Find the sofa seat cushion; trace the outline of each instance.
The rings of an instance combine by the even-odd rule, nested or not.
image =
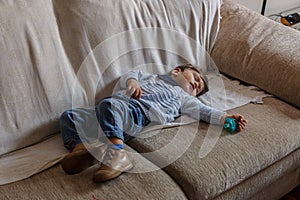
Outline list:
[[[239,184],[228,190],[215,198],[214,200],[243,199],[256,200],[278,199],[284,196],[289,191],[290,191],[300,184],[300,170],[299,166],[300,162],[300,150],[299,148],[282,159],[278,161],[256,174],[250,177]]]
[[[123,174],[115,180],[97,184],[93,183],[92,178],[93,174],[99,167],[99,165],[95,165],[79,174],[73,175],[68,175],[62,170],[61,165],[57,165],[28,179],[5,185],[0,186],[1,199],[22,199],[26,200],[37,199],[70,199],[74,200],[91,199],[118,199],[122,200],[135,199],[187,199],[180,187],[168,174],[161,170],[145,173],[141,173],[143,169],[140,166],[145,166],[154,167],[153,164],[141,156],[130,157],[135,166],[131,172]],[[132,149],[126,146],[126,150],[132,153],[137,153]]]
[[[250,123],[243,132],[236,134],[230,134],[226,131],[212,135],[208,135],[208,125],[203,123],[195,124],[183,127],[177,127],[177,132],[174,128],[161,130],[160,132],[148,137],[146,136],[134,139],[128,144],[139,151],[144,152],[146,157],[159,166],[164,167],[167,172],[181,185],[190,199],[211,199],[240,184],[251,177],[259,174],[277,162],[283,159],[300,147],[300,110],[275,98],[264,98],[265,104],[261,105],[250,104],[233,110],[231,112],[243,114]],[[260,177],[268,180],[255,182],[251,189],[252,195],[259,191],[268,182],[272,182],[288,170],[292,170],[298,168],[300,164],[299,157],[295,160],[290,160],[287,165],[283,165],[279,168],[274,168],[269,177]],[[201,158],[200,149],[208,143],[213,146],[212,150],[205,156]],[[171,163],[173,155],[183,153],[176,161]],[[177,140],[178,136],[186,138],[185,140]],[[216,145],[212,142],[217,138]],[[194,134],[195,129],[197,129],[197,134]],[[162,153],[163,148],[166,153]],[[245,187],[244,191],[249,191]],[[190,144],[186,142],[190,140]],[[170,161],[170,163],[163,162]]]

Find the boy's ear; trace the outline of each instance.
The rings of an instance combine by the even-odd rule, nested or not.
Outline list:
[[[171,73],[172,75],[177,76],[181,70],[181,69],[177,67],[175,68],[171,71]]]

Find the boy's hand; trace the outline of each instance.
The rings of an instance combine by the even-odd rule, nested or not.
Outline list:
[[[133,98],[137,99],[141,98],[142,94],[142,91],[139,85],[137,80],[135,79],[128,79],[127,82],[127,92],[126,90],[127,95]]]
[[[228,118],[234,118],[237,124],[236,123],[237,127],[236,130],[239,132],[243,130],[243,128],[244,130],[248,122],[247,121],[242,115],[238,114],[231,115],[229,114],[225,114],[222,119],[223,124],[225,123],[225,119]]]

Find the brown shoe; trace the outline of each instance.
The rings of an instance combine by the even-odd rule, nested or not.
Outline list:
[[[89,167],[99,162],[90,152],[93,152],[93,154],[97,152],[97,156],[102,157],[105,151],[106,150],[102,149],[107,147],[103,147],[97,148],[89,146],[91,145],[81,143],[77,144],[70,154],[66,155],[62,161],[61,164],[63,170],[68,174],[75,174],[79,173]]]
[[[101,162],[101,166],[98,171],[94,174],[93,179],[94,182],[102,182],[107,181],[113,179],[117,177],[122,173],[127,171],[131,169],[133,165],[129,159],[124,149],[119,150],[111,149],[107,149],[107,150],[102,163]]]

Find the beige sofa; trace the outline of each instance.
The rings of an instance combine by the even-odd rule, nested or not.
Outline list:
[[[0,153],[1,199],[185,199],[278,199],[300,184],[300,54],[298,50],[300,43],[300,32],[272,21],[242,6],[233,3],[227,0],[223,2],[204,0],[193,1],[109,0],[44,0],[16,1],[2,0],[0,4],[1,57],[0,62],[0,108],[1,112]],[[131,68],[138,67],[154,72],[166,73],[170,66],[185,62],[202,64],[203,60],[216,71],[215,66],[232,80],[225,82],[219,90],[211,86],[211,94],[227,91],[239,80],[236,91],[240,96],[255,92],[259,88],[265,91],[255,103],[244,102],[226,110],[230,113],[241,113],[250,121],[245,131],[238,134],[229,134],[226,130],[201,122],[194,122],[182,120],[177,123],[144,132],[144,136],[138,137],[128,142],[126,147],[135,166],[131,173],[127,173],[112,181],[100,184],[93,184],[92,176],[98,165],[94,166],[77,175],[66,175],[61,168],[59,162],[67,153],[62,144],[59,133],[58,118],[63,111],[73,107],[93,105],[102,98],[112,93],[120,76]],[[139,41],[143,44],[141,49],[134,41]],[[215,63],[211,62],[209,54]],[[239,100],[233,98],[233,103]],[[212,69],[204,68],[208,72]],[[208,54],[203,53],[203,48]]]

